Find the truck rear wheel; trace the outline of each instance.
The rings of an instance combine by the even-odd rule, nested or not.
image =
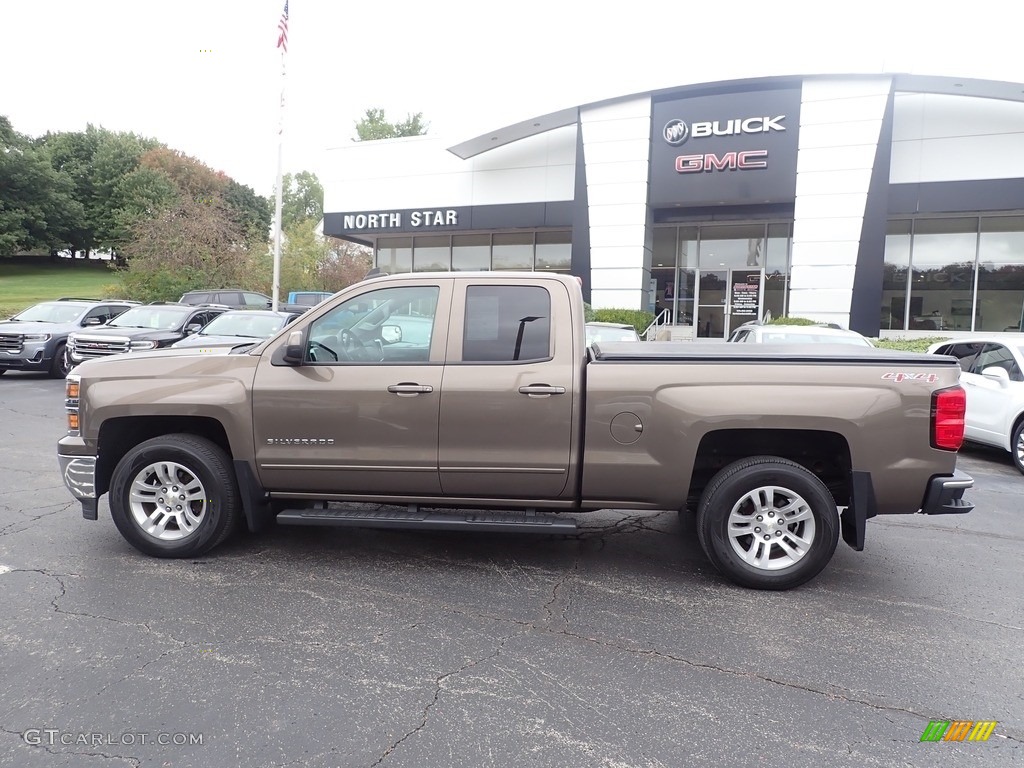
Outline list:
[[[208,551],[222,542],[235,529],[240,509],[240,497],[235,476],[228,456],[219,446],[204,438],[186,434],[172,434],[147,440],[128,451],[118,464],[113,474],[109,499],[112,518],[125,539],[143,553],[158,557],[192,557]]]
[[[749,588],[783,590],[803,584],[821,572],[833,555],[839,538],[839,518],[835,500],[822,482],[804,467],[781,457],[759,456],[740,460],[726,467],[713,477],[703,493],[697,512],[698,537],[705,553],[719,571],[733,582]]]

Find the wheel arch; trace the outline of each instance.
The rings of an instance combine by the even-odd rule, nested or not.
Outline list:
[[[122,458],[133,448],[146,440],[162,435],[178,433],[194,435],[208,439],[226,452],[230,459],[233,454],[225,427],[214,418],[199,416],[166,416],[156,415],[112,418],[104,421],[99,430],[96,475],[96,498],[108,491],[115,468]]]
[[[739,460],[754,456],[775,456],[787,459],[801,465],[821,480],[832,494],[837,506],[849,506],[852,495],[852,455],[848,441],[842,434],[826,430],[788,429],[727,429],[708,432],[701,439],[695,455],[689,490],[689,501],[693,503],[700,498],[711,479],[723,468]]]

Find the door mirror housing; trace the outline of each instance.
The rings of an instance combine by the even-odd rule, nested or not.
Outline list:
[[[1004,368],[997,366],[990,366],[985,368],[981,371],[981,375],[988,379],[997,381],[1002,387],[1006,387],[1010,382],[1010,378],[1008,373]]]
[[[390,324],[386,325],[382,325],[380,329],[380,337],[383,342],[389,344],[401,342],[403,336],[401,327],[397,325]]]
[[[297,365],[301,363],[303,358],[303,331],[295,330],[288,334],[287,341],[283,349],[284,350],[282,358],[283,362],[290,365]]]

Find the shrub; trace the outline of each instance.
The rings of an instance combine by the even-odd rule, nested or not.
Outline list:
[[[930,337],[928,338],[907,339],[905,338],[889,338],[872,340],[876,347],[886,349],[890,349],[911,352],[926,352],[928,347],[935,343],[948,340],[948,338],[942,337]]]
[[[636,330],[638,334],[642,334],[655,319],[655,315],[651,312],[639,310],[609,308],[593,310],[593,317],[586,317],[587,321],[605,322],[632,325]]]
[[[818,322],[807,318],[788,316],[781,316],[783,317],[774,318],[767,323],[773,325],[809,326],[819,324]]]

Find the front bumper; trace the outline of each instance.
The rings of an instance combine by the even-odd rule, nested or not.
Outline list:
[[[941,476],[933,477],[929,482],[922,506],[921,512],[928,515],[943,514],[963,514],[974,510],[974,504],[962,498],[965,491],[973,487],[974,482],[972,477],[959,470],[954,470],[954,474],[950,476]]]
[[[19,353],[13,354],[0,351],[0,370],[41,371],[48,370],[52,362],[52,358],[47,358],[44,346],[40,344],[37,348],[27,346]]]
[[[96,484],[95,480],[97,457],[58,454],[58,459],[64,484],[75,498],[81,501],[84,519],[97,520],[98,500],[96,496]]]

